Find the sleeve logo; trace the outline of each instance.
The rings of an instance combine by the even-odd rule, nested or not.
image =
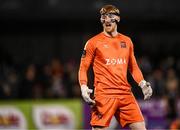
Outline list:
[[[83,50],[81,58],[84,58],[86,55],[86,50]]]

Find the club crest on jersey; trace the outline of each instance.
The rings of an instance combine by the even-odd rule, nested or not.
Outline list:
[[[81,58],[84,58],[86,55],[86,50],[83,50]]]
[[[121,48],[126,48],[126,42],[122,41],[120,43]]]

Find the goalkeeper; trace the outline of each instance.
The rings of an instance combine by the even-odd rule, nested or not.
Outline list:
[[[131,87],[127,80],[127,70],[129,70],[135,80],[141,88],[144,95],[144,100],[148,99],[152,96],[152,91],[150,83],[146,82],[143,77],[142,73],[139,68],[136,61],[134,54],[134,49],[133,44],[130,38],[122,34],[117,32],[117,24],[120,20],[120,12],[115,6],[111,5],[104,5],[100,11],[101,18],[100,19],[103,27],[103,31],[92,38],[88,40],[84,48],[81,60],[79,71],[79,81],[81,88],[82,96],[85,101],[92,106],[91,125],[93,130],[103,130],[107,128],[113,116],[114,115],[122,127],[127,126],[134,130],[146,130],[144,119],[141,112],[136,100],[131,91]],[[95,99],[90,99],[90,94],[93,91],[87,87],[87,71],[92,63],[94,74],[94,95]]]

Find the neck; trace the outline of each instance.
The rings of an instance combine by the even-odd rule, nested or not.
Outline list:
[[[119,34],[118,33],[117,31],[110,32],[107,32],[104,30],[103,32],[106,36],[111,37],[115,37]]]
[[[105,31],[105,28],[103,32],[106,36],[111,37],[116,37],[118,34],[117,29],[117,25],[114,30],[111,32],[109,32]]]

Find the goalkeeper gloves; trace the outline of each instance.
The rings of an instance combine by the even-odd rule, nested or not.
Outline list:
[[[82,96],[85,101],[86,102],[90,105],[94,105],[95,103],[95,101],[90,98],[90,94],[94,91],[91,89],[89,89],[87,85],[81,85],[81,92]]]
[[[150,83],[145,81],[146,80],[142,80],[139,84],[139,85],[141,88],[144,96],[144,100],[150,99],[150,98],[152,95],[153,91],[151,87],[151,84]]]

